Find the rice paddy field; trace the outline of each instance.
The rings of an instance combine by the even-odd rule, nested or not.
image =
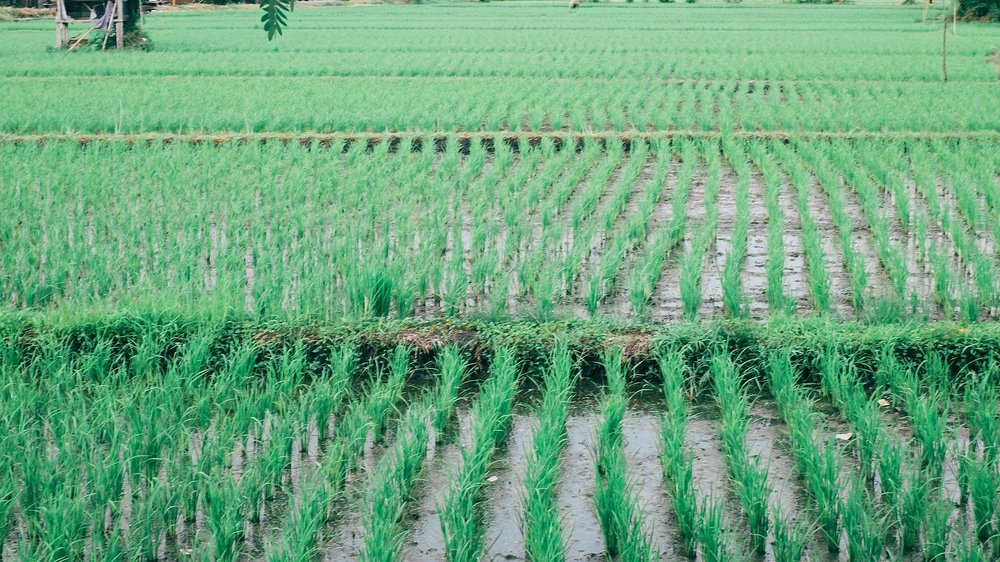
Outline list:
[[[944,22],[952,6],[846,5],[600,3],[569,11],[562,2],[298,7],[283,37],[268,43],[256,9],[158,11],[144,17],[154,50],[53,52],[51,20],[0,22],[0,424],[0,559],[32,561],[549,561],[978,562],[1000,557],[1000,247],[1000,24]]]

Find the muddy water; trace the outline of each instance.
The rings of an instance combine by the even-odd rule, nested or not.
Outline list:
[[[784,258],[783,291],[787,298],[795,302],[795,310],[799,312],[811,309],[812,305],[802,237],[801,220],[796,202],[795,188],[790,182],[788,177],[783,174],[778,199],[780,205],[785,212],[785,221],[782,242],[785,253]]]
[[[846,268],[838,232],[832,218],[832,214],[827,197],[821,190],[816,180],[813,176],[809,186],[808,205],[821,239],[821,245],[824,255],[825,265],[830,282],[831,307],[840,317],[851,320],[854,316],[852,297],[851,280]]]
[[[672,210],[671,201],[676,189],[677,179],[680,164],[676,158],[671,158],[668,167],[667,176],[663,185],[651,187],[660,190],[660,197],[655,206],[646,231],[646,238],[640,241],[636,248],[632,249],[623,262],[623,267],[615,282],[614,296],[609,299],[612,304],[611,309],[612,313],[629,314],[632,309],[629,296],[629,277],[628,272],[632,270],[656,231],[660,228],[665,228],[672,219]]]
[[[729,484],[728,464],[721,448],[721,440],[719,429],[718,411],[714,406],[705,404],[692,408],[687,427],[686,445],[693,455],[693,479],[700,506],[706,498],[711,497],[717,502],[723,502],[723,525],[730,535],[730,539],[749,536],[749,532],[738,501]]]
[[[718,215],[715,235],[706,253],[702,274],[702,288],[703,300],[699,309],[699,318],[707,318],[723,312],[723,298],[722,275],[727,257],[731,250],[736,211],[735,187],[738,181],[734,172],[729,166],[724,164],[716,204]]]
[[[705,186],[707,178],[705,167],[699,164],[694,171],[686,205],[686,221],[682,242],[672,249],[664,262],[664,268],[654,290],[653,303],[653,319],[659,322],[677,320],[683,318],[683,307],[680,288],[680,267],[682,256],[691,250],[694,238],[699,231],[706,217],[705,200]]]
[[[753,171],[749,187],[750,211],[750,221],[748,232],[746,257],[742,274],[743,289],[749,303],[750,315],[755,318],[762,318],[767,316],[768,309],[767,296],[767,229],[768,221],[764,181],[759,172]]]
[[[639,506],[644,516],[646,532],[652,536],[655,551],[665,558],[672,558],[680,550],[676,540],[680,536],[676,525],[669,515],[671,508],[663,480],[663,475],[659,452],[660,448],[660,423],[657,414],[629,411],[623,419],[622,428],[625,453],[628,464],[628,476],[639,499]]]
[[[851,218],[852,225],[863,225],[863,227],[852,229],[852,245],[859,258],[863,260],[869,286],[874,297],[880,297],[890,295],[892,290],[885,269],[880,261],[876,250],[877,246],[864,214],[857,194],[841,179],[838,186],[829,186],[830,189],[837,189],[844,194],[845,213]]]
[[[557,490],[557,500],[567,546],[567,561],[593,561],[604,560],[604,544],[599,522],[593,502],[595,485],[594,447],[597,425],[599,418],[596,413],[589,415],[571,415],[567,421],[567,442],[561,466],[562,479]]]
[[[519,523],[522,516],[522,499],[524,495],[523,484],[531,442],[533,419],[527,415],[515,415],[511,422],[511,431],[505,453],[495,465],[492,475],[499,479],[487,489],[488,520],[485,538],[486,549],[484,555],[485,561],[523,560],[525,556],[523,538]]]
[[[449,489],[449,485],[462,466],[461,448],[471,443],[471,413],[467,410],[458,413],[459,434],[457,443],[454,439],[440,443],[430,442],[423,472],[413,491],[416,504],[409,515],[412,524],[405,544],[403,560],[407,562],[427,562],[445,559],[445,544],[439,516],[439,508],[444,502]]]

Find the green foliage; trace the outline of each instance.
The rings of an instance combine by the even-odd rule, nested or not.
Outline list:
[[[259,4],[264,13],[261,16],[260,21],[262,22],[269,41],[274,39],[275,35],[281,35],[285,27],[287,27],[287,20],[289,13],[294,10],[294,0],[261,0]]]
[[[1000,3],[996,0],[965,0],[958,3],[958,13],[960,18],[966,20],[993,21],[993,22],[1000,21]]]

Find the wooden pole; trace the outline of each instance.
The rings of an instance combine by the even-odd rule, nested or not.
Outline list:
[[[55,20],[56,24],[56,41],[55,45],[58,50],[65,47],[68,42],[68,24],[64,20],[65,10],[63,0],[57,0]]]
[[[124,23],[123,4],[123,0],[115,0],[115,7],[116,17],[115,21],[116,41],[116,47],[120,49],[124,48]]]
[[[943,19],[943,30],[942,53],[943,82],[947,82],[948,78],[947,71],[947,19],[945,16]]]
[[[957,15],[958,1],[956,0],[952,0],[953,8],[953,33],[957,36]]]

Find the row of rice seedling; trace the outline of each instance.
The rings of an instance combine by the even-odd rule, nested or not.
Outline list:
[[[591,273],[588,288],[587,299],[588,307],[599,308],[620,283],[619,279],[623,264],[628,257],[639,253],[646,241],[656,207],[666,189],[667,176],[671,160],[671,146],[667,143],[656,143],[655,152],[656,166],[637,204],[637,211],[624,217],[624,223],[617,228],[608,242],[600,259],[600,266]]]
[[[966,256],[961,256],[948,235],[949,231],[954,231],[950,210],[942,203],[934,167],[927,164],[929,155],[922,147],[907,147],[913,156],[912,170],[915,188],[915,199],[922,204],[922,212],[918,215],[916,225],[916,234],[918,241],[918,259],[930,266],[933,272],[935,297],[940,307],[950,315],[960,308],[960,303],[972,304],[971,294],[967,289],[962,292],[967,265],[963,263]],[[952,269],[957,269],[958,279]]]
[[[662,466],[667,492],[672,501],[672,506],[680,535],[683,554],[692,560],[697,556],[698,509],[697,498],[693,482],[693,460],[691,451],[685,444],[689,412],[687,370],[683,354],[678,350],[668,350],[658,358],[659,370],[663,379],[662,386],[666,408],[661,419],[662,448],[661,452]]]
[[[344,347],[333,356],[328,368],[310,371],[307,387],[302,348],[292,349],[254,368],[258,351],[248,344],[233,348],[223,368],[208,374],[211,335],[192,336],[167,366],[160,352],[167,341],[159,335],[147,333],[130,364],[109,364],[111,333],[90,352],[74,357],[60,340],[45,343],[41,354],[27,366],[19,366],[16,356],[4,363],[6,404],[2,415],[14,430],[8,443],[36,452],[15,463],[19,491],[7,506],[26,522],[16,550],[23,556],[88,557],[160,559],[167,550],[193,548],[217,559],[234,559],[261,544],[248,544],[246,521],[259,533],[274,522],[281,521],[281,541],[265,552],[271,560],[299,560],[315,551],[332,504],[340,495],[347,472],[353,471],[369,431],[378,439],[395,409],[406,373],[406,350],[401,348],[395,353],[393,375],[371,385],[363,400],[347,402],[356,368],[353,350]],[[269,512],[275,498],[288,497],[288,514]],[[296,461],[299,451],[309,449],[311,462]],[[327,439],[329,420],[336,413],[336,430]],[[52,398],[38,402],[47,392]]]
[[[797,382],[797,376],[789,355],[787,351],[774,353],[769,361],[768,378],[771,392],[775,399],[779,413],[788,427],[792,450],[798,470],[808,492],[814,500],[818,525],[829,552],[840,551],[841,523],[841,507],[840,494],[842,482],[840,462],[832,440],[820,446],[815,426],[815,416],[812,400]]]
[[[671,220],[651,233],[652,238],[648,240],[645,248],[637,260],[629,276],[628,291],[633,316],[642,318],[646,314],[649,304],[666,263],[678,244],[683,241],[687,224],[687,202],[691,189],[693,176],[697,165],[697,148],[691,143],[683,143],[678,148],[682,162],[676,183],[671,196]]]
[[[522,526],[526,559],[535,562],[543,562],[564,560],[566,556],[566,541],[558,508],[556,493],[560,477],[560,458],[566,444],[566,425],[569,405],[577,377],[574,362],[565,343],[557,343],[552,352],[550,362],[544,374],[543,393],[537,412],[538,420],[533,432],[532,444],[524,480],[524,508]]]
[[[614,168],[604,167],[597,170],[591,180],[594,190],[579,194],[581,198],[572,212],[567,229],[563,234],[564,245],[561,254],[561,283],[564,297],[576,292],[583,292],[581,274],[596,260],[594,248],[602,243],[634,191],[636,181],[649,149],[643,145],[636,153],[622,156]],[[595,182],[604,184],[599,193]],[[587,296],[588,310],[593,299]]]
[[[973,320],[977,318],[979,308],[991,308],[996,305],[997,291],[994,281],[994,254],[982,251],[979,242],[984,238],[977,238],[975,219],[978,213],[978,196],[964,186],[973,184],[971,179],[962,175],[961,166],[943,162],[938,168],[929,157],[938,152],[948,152],[945,146],[935,143],[930,154],[923,147],[915,148],[911,161],[914,168],[914,176],[919,177],[918,188],[926,199],[940,198],[939,189],[935,183],[933,190],[926,182],[931,174],[937,175],[939,168],[945,182],[950,179],[949,190],[956,200],[951,208],[939,202],[931,208],[936,208],[937,212],[933,217],[944,232],[950,235],[950,242],[966,267],[958,272],[961,277],[951,282],[956,285],[967,276],[972,278],[976,291],[976,302],[961,306],[962,315]]]
[[[447,559],[454,562],[479,560],[485,547],[483,518],[481,503],[484,488],[496,451],[502,444],[508,433],[513,404],[518,382],[519,369],[514,353],[507,349],[500,349],[494,354],[490,368],[490,378],[482,387],[478,398],[472,409],[472,440],[470,445],[463,447],[461,468],[451,480],[452,484],[439,509]]]
[[[802,234],[802,242],[805,254],[805,265],[808,272],[808,276],[811,299],[814,309],[822,313],[829,312],[831,308],[830,299],[830,281],[827,269],[826,258],[822,243],[821,235],[810,210],[809,197],[811,186],[811,176],[802,166],[790,166],[785,163],[785,169],[791,184],[794,188],[799,220]],[[772,151],[780,156],[780,152],[772,147]]]
[[[857,434],[853,441],[858,451],[862,479],[875,483],[874,474],[878,473],[879,504],[874,504],[860,481],[855,481],[845,501],[843,515],[849,545],[870,557],[881,556],[883,549],[890,547],[896,534],[896,557],[918,549],[926,560],[944,560],[947,552],[961,551],[963,559],[981,554],[980,547],[967,542],[974,535],[981,541],[989,541],[993,536],[997,482],[988,452],[965,451],[947,428],[949,386],[948,367],[933,354],[924,361],[919,377],[912,368],[901,364],[887,353],[882,357],[876,376],[876,390],[871,396],[866,391],[852,362],[829,347],[820,358],[824,392],[849,422]],[[965,395],[973,407],[983,407],[982,413],[972,415],[987,426],[995,425],[997,417],[995,392],[989,385],[991,374],[973,377],[965,386]],[[879,397],[885,391],[906,412],[914,441],[903,441],[885,428],[882,419],[882,401]],[[942,484],[951,442],[957,446],[952,450],[958,470],[952,473],[958,488],[957,506],[962,507],[970,494],[973,499],[969,520],[961,511],[955,516],[956,503]],[[976,421],[970,421],[971,444],[976,442]],[[888,524],[879,532],[874,531],[880,521]],[[966,532],[966,520],[973,523],[971,534]],[[911,467],[911,454],[917,455]]]
[[[858,480],[869,481],[874,487],[874,478],[877,472],[879,485],[880,517],[887,523],[880,541],[876,535],[873,542],[886,544],[890,535],[898,529],[898,548],[900,553],[911,550],[919,544],[921,527],[926,525],[929,484],[920,472],[906,469],[911,446],[890,433],[883,424],[879,392],[868,395],[853,364],[835,349],[827,348],[820,360],[823,392],[846,419],[855,433],[852,441],[858,453],[860,474],[853,484],[855,488],[862,486]],[[849,517],[853,517],[856,525],[868,525],[866,513],[857,510],[858,505],[864,505],[868,500],[863,493],[853,490],[849,500],[856,507],[851,516],[845,516],[845,528]],[[928,527],[927,537],[932,533]]]
[[[735,198],[736,215],[730,245],[730,249],[726,256],[721,275],[723,307],[729,316],[735,318],[744,318],[748,313],[748,302],[743,290],[742,276],[747,248],[751,216],[749,191],[752,172],[748,163],[744,147],[737,143],[723,139],[722,149],[728,163],[736,175]]]
[[[372,476],[365,503],[366,508],[363,516],[364,540],[359,559],[367,562],[400,560],[407,531],[403,524],[404,512],[427,455],[427,445],[433,434],[440,440],[454,413],[458,390],[466,372],[462,356],[456,348],[448,347],[439,356],[439,375],[436,386],[410,407],[397,433],[396,440],[379,462]]]
[[[357,466],[369,433],[381,441],[389,417],[394,414],[407,375],[409,350],[399,345],[392,356],[389,373],[374,383],[365,394],[363,401],[353,402],[338,420],[324,458],[316,470],[303,481],[301,494],[293,497],[294,501],[282,523],[281,542],[269,554],[269,560],[276,562],[309,558],[317,553],[319,535],[323,525],[328,520],[332,503],[342,497],[349,475]],[[348,350],[333,363],[339,371],[351,371],[355,359]]]
[[[760,457],[751,457],[746,448],[745,442],[749,424],[750,398],[736,366],[726,353],[712,357],[711,372],[715,395],[721,414],[721,428],[722,448],[727,458],[729,473],[747,521],[751,536],[752,548],[757,555],[764,555],[770,530],[769,501],[771,490],[768,483],[768,468],[762,464]]]
[[[26,98],[20,104],[0,106],[0,131],[13,134],[103,134],[184,133],[407,132],[543,132],[722,131],[847,132],[851,131],[948,132],[991,132],[1000,127],[997,117],[978,108],[998,101],[989,81],[963,83],[961,89],[949,89],[943,84],[908,82],[870,86],[855,82],[825,86],[822,95],[782,79],[770,81],[772,91],[806,89],[802,96],[773,94],[765,101],[743,93],[729,94],[739,82],[667,82],[626,77],[606,83],[591,77],[565,80],[537,77],[472,78],[432,77],[266,77],[219,77],[208,81],[194,76],[116,78],[114,91],[102,85],[81,93],[81,104],[114,99],[107,112],[44,112],[53,94],[44,93],[59,81],[52,77],[10,79],[4,91]],[[312,110],[253,105],[253,98],[289,96],[297,92],[318,101]],[[671,92],[658,107],[639,106],[634,91]],[[201,85],[204,96],[200,103],[177,95]],[[25,96],[29,91],[43,91],[36,97]],[[228,91],[230,104],[222,103]],[[167,99],[156,102],[156,93]],[[928,98],[938,99],[932,107]]]
[[[818,184],[828,199],[832,221],[835,225],[844,259],[845,268],[850,276],[852,303],[856,310],[863,310],[865,306],[865,298],[869,291],[868,282],[870,273],[866,269],[863,256],[859,255],[853,239],[854,222],[847,211],[847,200],[840,179],[828,162],[812,162],[811,169]],[[785,146],[776,143],[772,145],[783,164],[789,169],[801,169],[805,164],[799,154]],[[801,176],[802,171],[795,172]]]
[[[604,351],[602,361],[608,385],[601,406],[602,418],[597,430],[595,469],[596,480],[594,496],[594,502],[598,515],[607,555],[626,561],[648,561],[657,559],[650,537],[644,526],[644,516],[639,504],[639,497],[628,475],[621,427],[626,408],[624,350],[618,346]]]
[[[667,492],[671,499],[680,537],[682,555],[693,560],[699,553],[704,560],[719,561],[731,559],[734,555],[731,537],[724,524],[723,517],[726,508],[724,502],[715,496],[713,491],[699,500],[694,484],[694,468],[692,451],[685,443],[689,412],[689,401],[690,392],[687,367],[684,358],[684,352],[677,349],[668,349],[658,357],[659,370],[663,378],[663,392],[667,409],[661,417],[661,464]],[[766,499],[763,505],[766,511]]]
[[[640,197],[637,181],[647,162],[649,150],[646,144],[642,142],[629,157],[628,164],[619,177],[617,187],[611,195],[611,200],[603,213],[601,223],[582,232],[582,243],[576,246],[581,249],[567,262],[572,263],[582,263],[583,259],[577,259],[581,252],[585,254],[589,271],[586,292],[586,303],[588,312],[592,317],[596,315],[600,302],[617,275],[619,266],[624,257],[625,246],[629,239],[621,234],[625,224],[616,229],[616,225],[627,222],[631,217],[625,214],[627,204],[635,197]],[[642,220],[644,216],[641,211],[634,220]]]
[[[702,302],[702,274],[710,248],[714,245],[718,223],[719,210],[716,204],[721,181],[721,164],[718,146],[703,146],[699,152],[704,155],[707,167],[707,176],[704,186],[704,221],[696,231],[692,233],[690,246],[680,260],[680,294],[685,318],[692,321],[696,318]]]
[[[590,175],[600,173],[607,179],[614,169],[615,160],[605,161],[601,168],[595,167],[601,156],[600,146],[593,142],[589,147],[585,147],[584,153],[568,174],[564,174],[550,197],[545,199],[537,212],[537,219],[541,226],[540,232],[536,233],[534,242],[526,255],[518,260],[519,285],[524,296],[530,295],[536,299],[539,311],[544,315],[550,315],[556,298],[565,291],[556,273],[546,268],[546,260],[563,242],[564,231],[558,227],[563,224],[561,215],[572,212],[564,206],[569,204],[583,181],[591,181]]]
[[[949,384],[947,378],[947,367],[933,354],[923,362],[922,382],[912,368],[901,364],[887,353],[881,359],[876,377],[895,403],[905,411],[913,432],[913,444],[919,453],[903,494],[899,519],[901,524],[899,544],[902,551],[922,548],[926,560],[941,560],[949,546],[952,513],[954,509],[942,486],[948,446],[948,430],[946,426],[949,406]],[[957,476],[960,489],[968,487],[969,465],[961,462]],[[988,501],[992,515],[993,500]]]
[[[771,312],[790,312],[796,304],[785,295],[784,282],[784,269],[785,253],[784,246],[785,214],[779,201],[782,180],[781,173],[773,158],[762,145],[752,145],[749,150],[750,157],[761,173],[764,179],[768,221],[767,244],[768,257],[767,266],[767,300]]]
[[[958,462],[958,482],[960,489],[959,505],[966,505],[971,498],[972,523],[977,540],[995,556],[1000,549],[997,539],[998,522],[997,517],[996,490],[1000,490],[1000,479],[997,475],[998,447],[997,427],[1000,420],[998,409],[1000,398],[996,389],[997,370],[992,364],[990,369],[977,375],[966,383],[963,394],[964,402],[963,417],[969,426],[969,439],[967,448],[955,452]]]
[[[904,303],[909,283],[909,268],[903,250],[891,234],[891,215],[885,211],[879,192],[868,174],[856,166],[848,145],[844,143],[835,142],[827,146],[811,145],[808,149],[801,145],[796,145],[796,150],[803,152],[805,157],[814,162],[824,159],[831,161],[857,196],[860,205],[876,244],[876,250],[898,300]]]
[[[571,292],[578,272],[582,265],[583,258],[590,249],[590,243],[597,226],[590,220],[597,211],[599,203],[604,200],[613,177],[623,165],[625,156],[621,145],[616,143],[607,152],[599,166],[595,168],[585,184],[580,185],[574,195],[566,216],[559,221],[555,230],[553,240],[558,240],[558,248],[549,248],[560,258],[559,279],[560,294],[565,295]]]

